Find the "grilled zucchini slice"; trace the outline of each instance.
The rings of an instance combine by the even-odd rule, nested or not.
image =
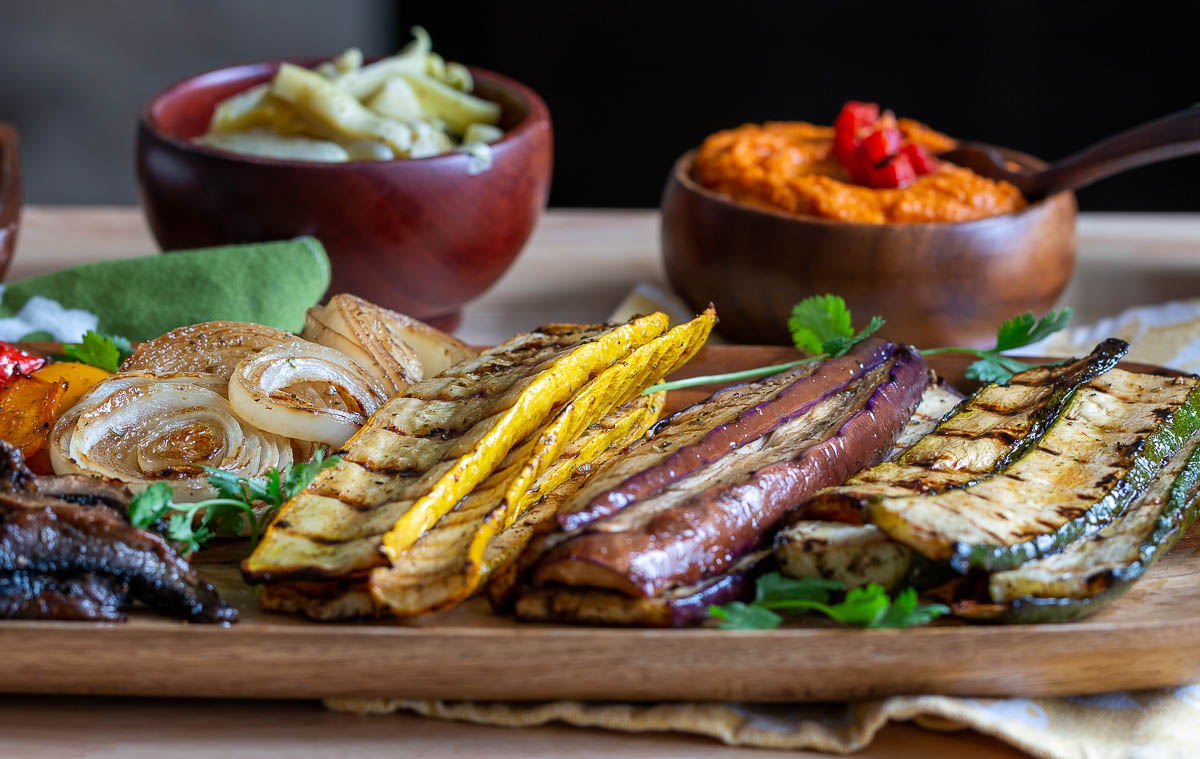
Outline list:
[[[987,477],[1033,446],[1079,387],[1114,367],[1129,348],[1126,342],[1113,339],[1102,343],[1087,357],[1058,366],[1038,367],[1015,375],[1006,385],[986,385],[958,406],[928,435],[924,436],[893,461],[880,464],[849,479],[844,485],[825,489],[808,501],[799,511],[798,518],[861,522],[861,511],[872,499],[926,494],[963,486]]]
[[[947,560],[960,573],[974,567],[996,572],[1047,555],[1111,522],[1149,486],[1162,466],[1200,426],[1200,398],[1194,377],[1167,377],[1113,369],[1079,389],[1035,443],[1022,446],[1017,455],[1005,456],[999,472],[977,482],[928,495],[889,496],[871,501],[866,508],[866,519],[896,539],[932,560]]]
[[[1200,437],[1193,436],[1140,498],[1117,519],[1091,536],[1070,545],[1060,553],[1029,562],[1015,569],[994,574],[989,580],[989,593],[995,603],[1009,605],[998,617],[1005,622],[1066,622],[1093,613],[1121,595],[1156,561],[1170,550],[1195,521],[1200,510]]]

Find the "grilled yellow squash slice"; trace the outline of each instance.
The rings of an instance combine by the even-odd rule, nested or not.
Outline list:
[[[659,314],[634,320],[565,355],[526,388],[512,408],[505,412],[494,426],[434,484],[430,491],[399,517],[391,530],[384,536],[382,551],[392,562],[490,474],[516,444],[537,430],[561,402],[573,399],[543,433],[526,466],[510,487],[507,499],[514,504],[541,473],[585,429],[691,358],[705,341],[716,318],[711,311],[656,340],[666,328],[666,316]]]
[[[388,566],[372,571],[369,586],[376,601],[397,615],[411,616],[448,608],[466,599],[476,591],[495,565],[513,557],[520,547],[489,556],[487,551],[498,531],[502,535],[510,531],[504,524],[506,512],[505,491],[522,469],[522,462],[518,462],[494,473]],[[618,450],[639,437],[657,421],[664,403],[664,393],[638,399],[608,416],[587,430],[563,451],[562,456],[539,477],[533,488],[526,489],[516,506],[523,511],[568,480],[579,467],[589,464],[610,449]]]
[[[346,445],[339,464],[323,472],[307,489],[284,505],[252,555],[242,565],[248,582],[305,581],[363,577],[385,561],[379,550],[385,533],[397,529],[415,539],[495,470],[521,440],[540,427],[556,406],[575,394],[591,377],[666,331],[667,318],[655,313],[616,327],[605,325],[553,325],[514,338],[413,386],[381,407]],[[397,525],[414,508],[418,512]]]
[[[388,589],[398,614],[411,614],[447,607],[464,598],[495,568],[515,559],[534,533],[525,517],[488,541],[481,562],[465,562],[466,545],[482,532],[473,520],[500,520],[497,503],[504,491],[495,482],[507,480],[519,463],[511,464],[494,475],[405,552],[405,564],[414,568],[411,576],[398,571],[388,577]],[[529,519],[548,511],[548,520],[553,520],[557,504],[578,490],[586,478],[586,470],[612,457],[643,434],[659,418],[666,395],[661,393],[640,398],[618,409],[585,432],[525,496],[536,504],[526,512]],[[304,614],[313,619],[328,621],[358,617],[381,617],[393,611],[375,601],[364,578],[345,581],[277,582],[266,585],[259,599],[265,610]],[[412,577],[430,584],[427,588],[403,586],[406,579]],[[485,493],[492,499],[476,498]]]

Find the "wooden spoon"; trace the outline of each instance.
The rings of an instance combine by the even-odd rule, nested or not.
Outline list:
[[[994,147],[981,143],[961,143],[956,149],[940,154],[939,158],[964,167],[989,178],[1006,181],[1016,186],[1029,201],[1035,201],[1065,190],[1076,190],[1128,169],[1181,156],[1200,152],[1200,103],[1189,108],[1133,128],[1101,141],[1075,154],[1037,170],[1015,168]]]

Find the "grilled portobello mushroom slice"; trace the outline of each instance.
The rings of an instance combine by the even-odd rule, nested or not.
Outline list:
[[[1172,459],[1135,503],[1109,524],[1093,534],[1066,547],[1062,552],[1026,563],[1017,568],[991,575],[988,587],[997,621],[1024,623],[1035,622],[1067,622],[1093,613],[1121,595],[1156,561],[1168,552],[1195,521],[1200,510],[1200,436],[1194,436]]]
[[[877,345],[863,345],[847,356],[863,365],[856,376],[813,374],[796,382],[822,382],[820,400],[750,443],[734,448],[707,466],[612,515],[589,524],[583,532],[551,550],[534,572],[534,584],[552,583],[612,589],[632,596],[653,597],[672,587],[694,584],[718,573],[755,548],[784,515],[821,487],[840,482],[848,475],[885,457],[917,404],[928,381],[928,371],[918,352],[905,346],[891,346],[881,354]]]
[[[1194,377],[1169,377],[1114,369],[1080,387],[1035,442],[1014,446],[1014,453],[1003,457],[999,469],[987,478],[932,494],[879,497],[866,505],[866,518],[894,538],[932,560],[947,561],[961,573],[973,568],[995,571],[1007,569],[1062,549],[1065,545],[1110,523],[1152,483],[1161,467],[1200,426],[1200,398]]]

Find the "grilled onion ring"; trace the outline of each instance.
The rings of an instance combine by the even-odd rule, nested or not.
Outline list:
[[[228,394],[233,410],[240,418],[265,430],[285,437],[320,442],[338,448],[365,423],[367,417],[386,401],[388,396],[381,383],[348,356],[332,348],[298,339],[293,339],[250,356],[238,364],[229,382]]]
[[[406,342],[398,321],[400,315],[351,295],[341,294],[333,296],[327,305],[308,308],[304,338],[343,352],[382,383],[389,396],[396,395],[412,384],[423,379],[422,365],[416,353]]]
[[[160,376],[184,373],[202,373],[219,375],[227,380],[237,364],[245,358],[265,348],[295,339],[294,335],[285,331],[257,324],[225,321],[211,321],[178,328],[142,344],[121,366],[122,371],[148,371]]]
[[[138,491],[157,481],[168,481],[178,500],[198,500],[215,495],[201,466],[217,467],[245,477],[260,476],[270,469],[289,466],[294,459],[289,441],[239,421],[223,393],[227,384],[219,375],[185,374],[162,376],[139,372],[116,375],[96,386],[58,421],[51,435],[50,457],[56,473],[79,472],[119,480]]]

